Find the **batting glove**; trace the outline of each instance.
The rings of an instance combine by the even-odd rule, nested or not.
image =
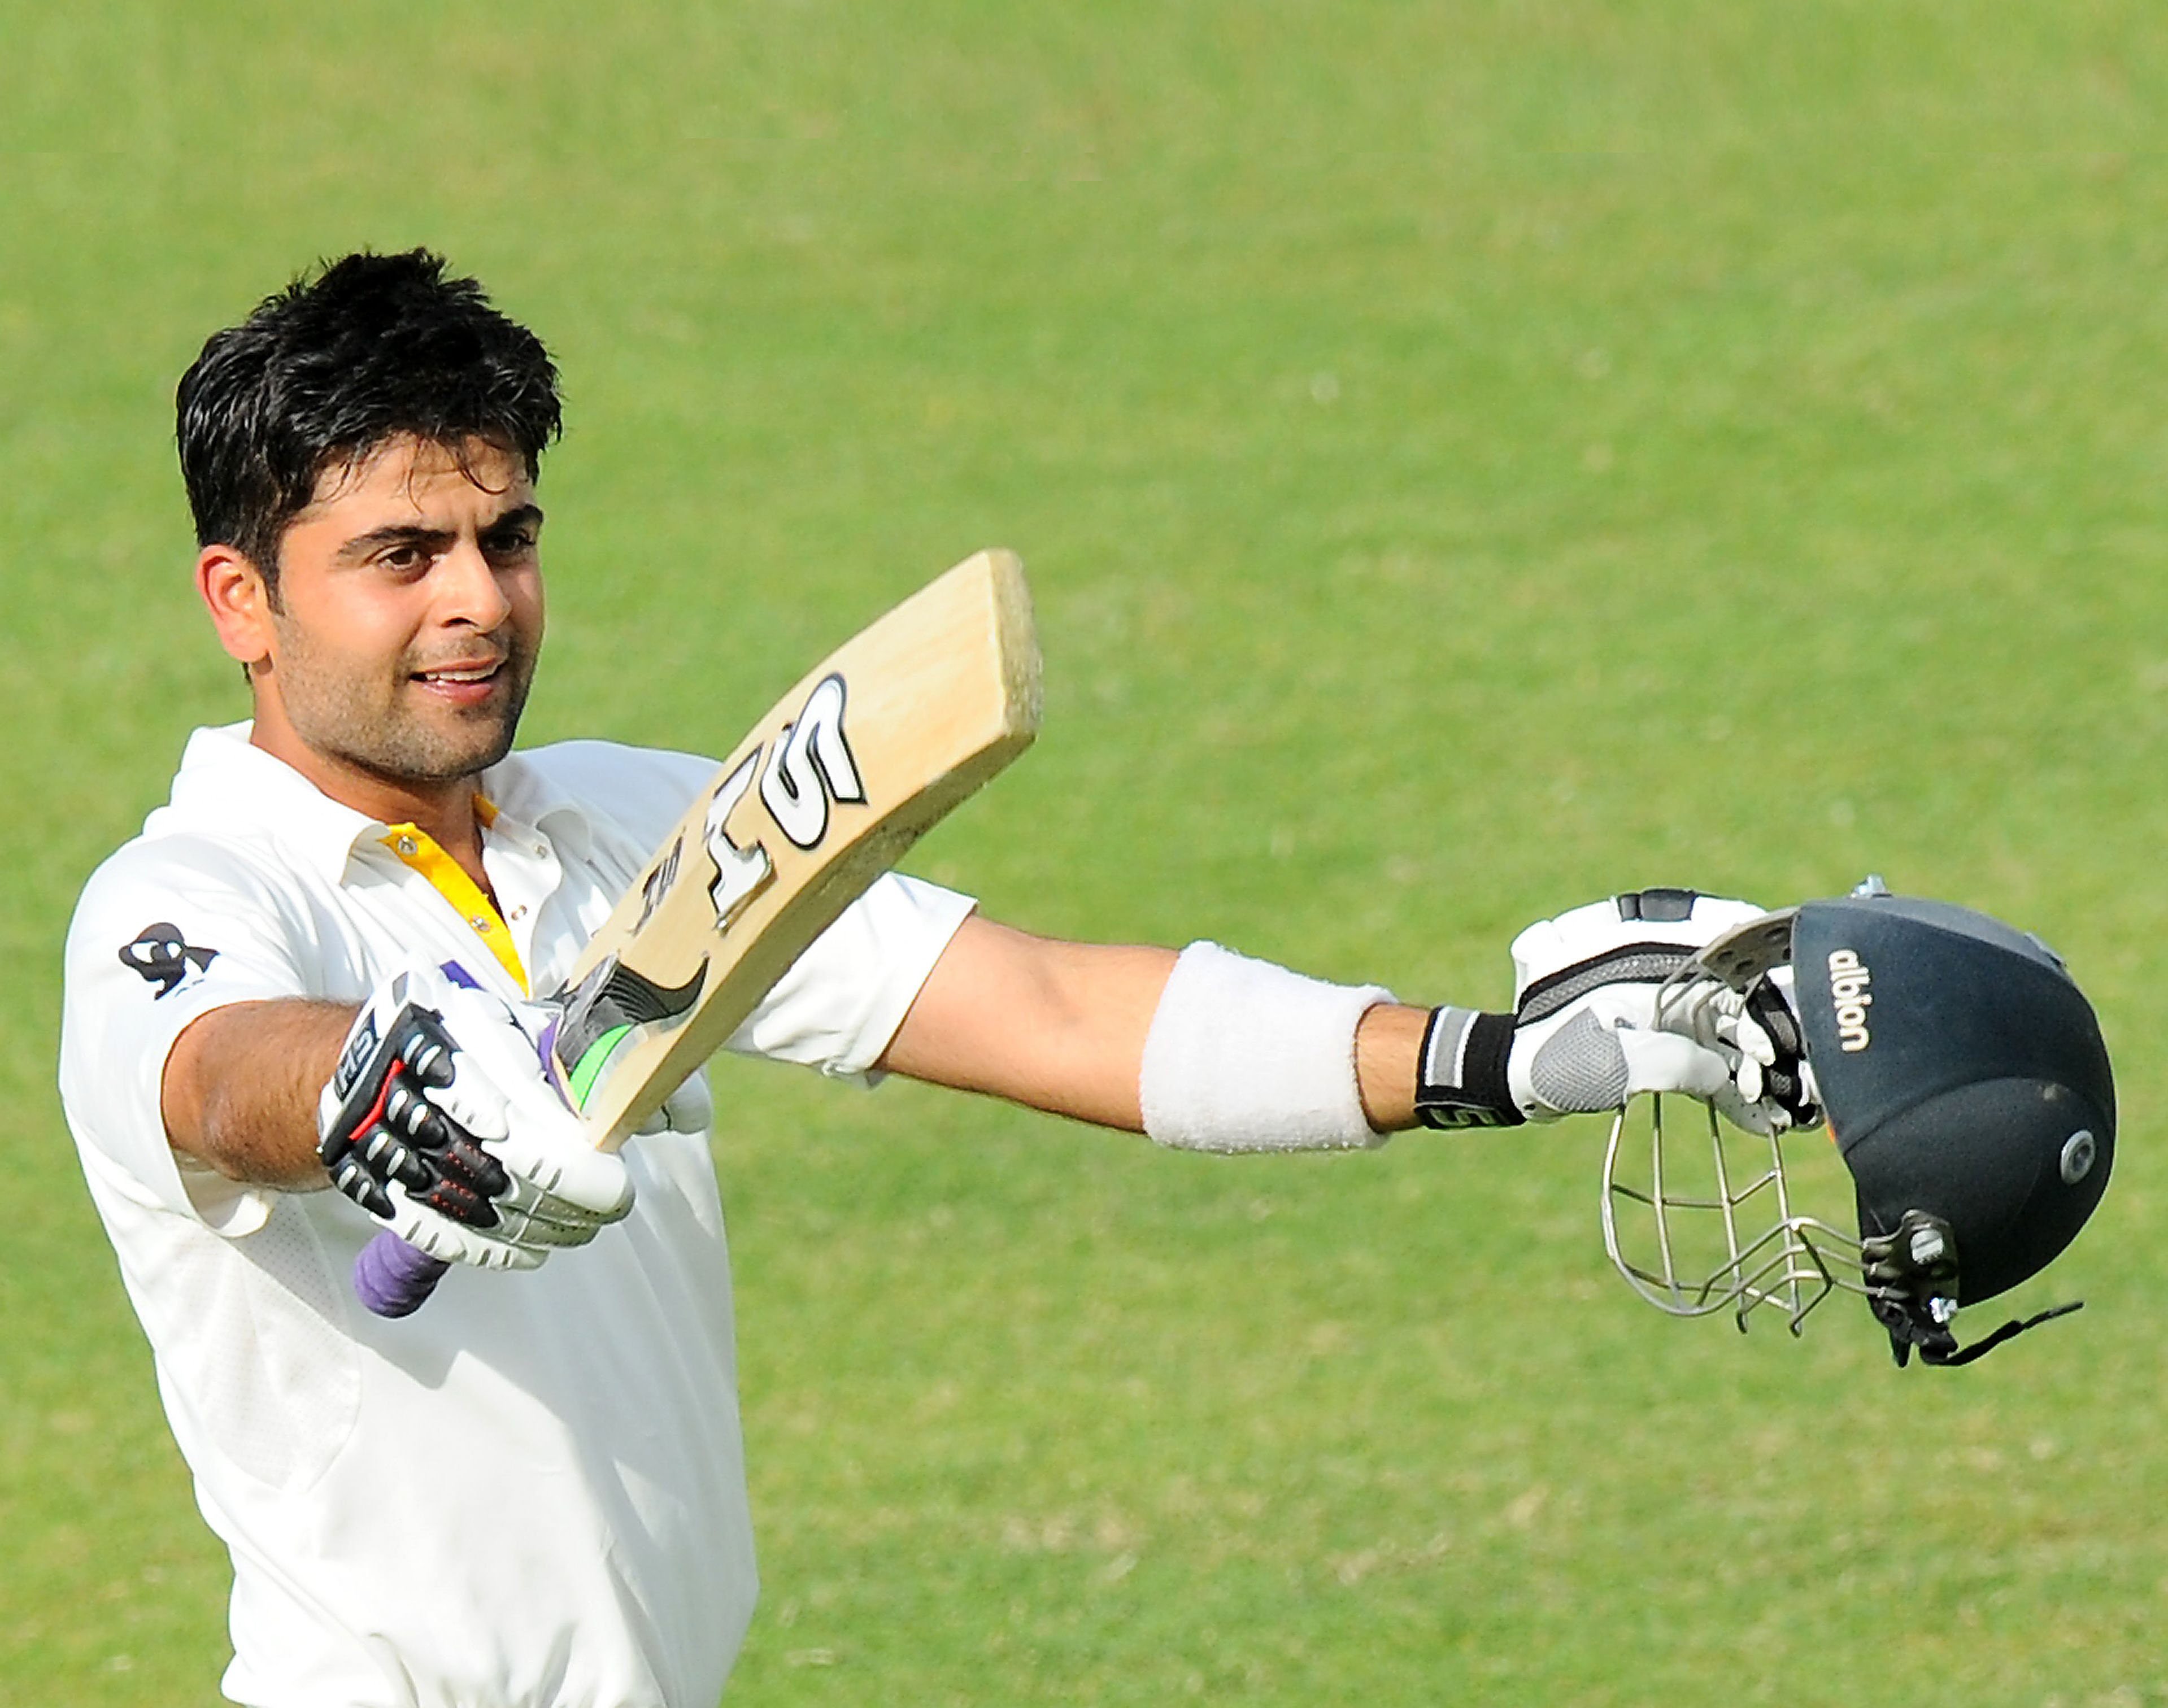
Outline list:
[[[598,1151],[547,1079],[533,1041],[510,1006],[430,970],[408,969],[385,981],[363,1005],[318,1104],[319,1154],[337,1188],[419,1250],[442,1260],[492,1268],[532,1269],[555,1249],[583,1244],[630,1211],[634,1191],[621,1159]]]
[[[1819,1125],[1823,1117],[1796,1010],[1790,967],[1778,967],[1760,977],[1743,993],[1690,966],[1661,988],[1657,997],[1657,1025],[1720,1052],[1733,1065],[1732,1083],[1712,1101],[1719,1112],[1744,1129],[1765,1136]]]
[[[1749,903],[1706,897],[1687,889],[1649,889],[1616,896],[1530,926],[1515,939],[1516,1005],[1511,1015],[1445,1008],[1432,1014],[1420,1063],[1416,1112],[1431,1127],[1504,1125],[1616,1110],[1640,1093],[1682,1093],[1719,1103],[1742,1102],[1735,1079],[1742,1052],[1684,1025],[1670,1028],[1659,1024],[1658,990],[1702,946],[1764,911]]]
[[[715,1124],[715,1104],[704,1070],[697,1069],[669,1095],[663,1104],[634,1130],[635,1137],[650,1137],[667,1132],[684,1133],[706,1133]]]

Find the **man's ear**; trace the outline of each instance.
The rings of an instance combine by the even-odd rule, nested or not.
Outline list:
[[[200,549],[195,568],[196,588],[210,613],[223,650],[245,666],[252,666],[268,660],[272,653],[274,599],[269,587],[254,561],[229,544],[213,544]]]

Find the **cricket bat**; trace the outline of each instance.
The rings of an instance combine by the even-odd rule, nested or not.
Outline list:
[[[927,829],[1017,756],[1034,739],[1040,715],[1039,662],[1028,591],[1015,554],[988,549],[959,564],[849,640],[811,671],[740,741],[587,944],[565,985],[545,1002],[555,1012],[540,1044],[550,1073],[601,1149],[614,1150],[723,1043],[816,937]],[[370,1311],[396,1318],[418,1309],[449,1265],[383,1231],[356,1260],[355,1292]]]

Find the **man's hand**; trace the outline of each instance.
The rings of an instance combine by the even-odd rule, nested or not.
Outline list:
[[[1714,1100],[1719,1111],[1744,1129],[1767,1137],[1821,1122],[1819,1094],[1806,1062],[1804,1037],[1793,1001],[1790,968],[1781,967],[1762,975],[1743,993],[1693,968],[1676,976],[1658,995],[1657,1022],[1664,1030],[1686,1036],[1724,1053],[1734,1064],[1732,1085]]]
[[[1636,1094],[1671,1092],[1695,1095],[1735,1114],[1751,1103],[1736,1082],[1744,1054],[1738,1033],[1719,1037],[1713,1011],[1661,1021],[1659,991],[1705,944],[1764,911],[1747,903],[1705,897],[1685,889],[1649,889],[1609,898],[1532,925],[1515,938],[1516,1000],[1510,1015],[1444,1007],[1432,1013],[1420,1053],[1416,1105],[1419,1119],[1436,1127],[1506,1124],[1618,1109]]]
[[[1714,980],[1679,979],[1698,950],[1766,911],[1749,903],[1675,889],[1649,889],[1609,898],[1530,926],[1515,940],[1516,1027],[1508,1075],[1516,1102],[1532,1119],[1618,1108],[1639,1092],[1682,1092],[1711,1102],[1734,1123],[1760,1134],[1783,1130],[1798,1121],[1797,1032],[1780,996],[1752,1005]]]
[[[546,1077],[533,1042],[505,1004],[428,970],[401,972],[374,992],[354,1022],[318,1105],[319,1154],[337,1186],[412,1245],[438,1259],[493,1268],[533,1269],[554,1249],[583,1244],[630,1210],[633,1190],[621,1159],[597,1151]]]
[[[1567,1114],[1607,1111],[1622,1107],[1634,1095],[1645,1093],[1682,1093],[1714,1101],[1732,1085],[1732,1071],[1724,1057],[1684,1036],[1662,1032],[1646,1025],[1645,994],[1631,987],[1605,986],[1580,999],[1565,1012],[1546,1021],[1516,1025],[1507,1068],[1507,1083],[1515,1104],[1528,1119],[1547,1122]]]

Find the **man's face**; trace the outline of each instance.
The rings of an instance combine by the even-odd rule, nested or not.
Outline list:
[[[264,680],[293,735],[311,752],[393,784],[426,788],[467,777],[502,759],[510,749],[545,629],[538,544],[543,517],[521,459],[490,444],[470,444],[465,469],[449,448],[406,438],[391,442],[352,472],[330,472],[282,536],[268,677]]]

